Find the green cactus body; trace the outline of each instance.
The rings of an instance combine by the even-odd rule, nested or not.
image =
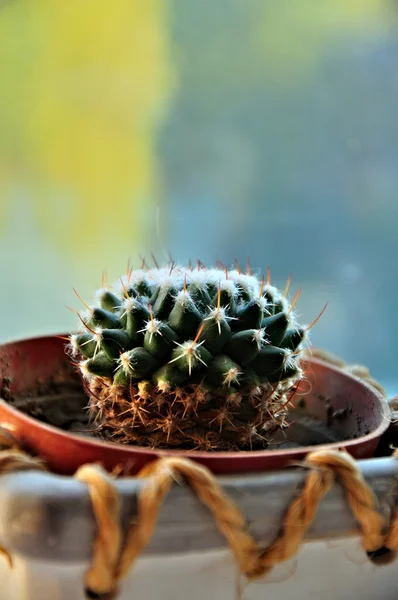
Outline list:
[[[304,375],[300,367],[300,352],[306,337],[306,329],[297,324],[290,304],[276,288],[254,276],[237,270],[207,269],[200,263],[197,269],[172,266],[132,271],[114,286],[99,290],[96,295],[96,302],[82,320],[85,328],[71,336],[70,343],[74,357],[78,356],[80,368],[91,394],[90,405],[97,419],[103,436],[120,442],[160,448],[175,447],[206,450],[236,450],[259,449],[267,447],[267,435],[277,428],[285,426],[289,393]]]

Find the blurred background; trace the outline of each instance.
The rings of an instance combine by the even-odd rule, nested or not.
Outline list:
[[[200,0],[119,0],[113,3],[95,0],[2,0],[0,10],[0,340],[74,328],[77,319],[64,305],[79,307],[72,285],[89,301],[105,269],[112,280],[124,272],[129,255],[137,267],[141,256],[154,252],[161,261],[164,246],[178,262],[199,258],[206,263],[250,260],[259,272],[271,267],[274,284],[284,285],[290,272],[293,276],[292,293],[304,287],[298,308],[304,320],[311,321],[328,300],[328,309],[313,331],[312,342],[353,361],[367,364],[392,394],[398,392],[396,303],[398,299],[397,255],[398,251],[398,0]]]

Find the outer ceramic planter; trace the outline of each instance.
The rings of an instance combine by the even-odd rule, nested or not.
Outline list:
[[[298,597],[346,600],[353,598],[395,600],[398,572],[396,562],[384,567],[375,567],[360,549],[357,526],[347,506],[341,489],[336,484],[322,502],[309,532],[307,541],[296,559],[278,567],[262,581],[244,587],[240,597],[237,592],[237,572],[229,552],[210,515],[186,487],[174,487],[162,508],[154,537],[136,566],[123,583],[119,600],[157,600],[160,593],[163,600],[216,598],[220,600],[261,600],[268,594],[283,600],[293,600]],[[0,597],[5,600],[83,600],[84,574],[89,564],[96,527],[86,486],[70,477],[34,472],[3,475],[0,488],[0,544],[9,550],[14,560],[13,570],[0,558],[1,589]],[[245,475],[223,476],[219,481],[247,518],[251,532],[261,545],[267,546],[279,531],[282,518],[296,491],[307,475],[305,471],[297,468],[269,473],[258,471],[281,467],[302,456],[314,448],[303,448],[298,451],[276,451],[214,457],[195,452],[195,457],[217,472],[246,471]],[[389,411],[378,393],[357,379],[319,361],[307,363],[313,389],[310,412],[321,417],[325,402],[315,395],[329,396],[336,411],[352,403],[351,435],[365,434],[343,445],[356,457],[365,457],[372,454],[389,421]],[[111,445],[64,433],[21,414],[4,402],[0,402],[0,423],[8,428],[21,443],[45,457],[52,468],[61,473],[71,473],[80,463],[101,460],[109,467],[122,460],[131,459],[131,449]],[[12,377],[11,392],[22,393],[34,389],[35,385],[56,375],[70,377],[70,366],[64,355],[62,342],[53,336],[0,346],[0,373]],[[398,475],[398,460],[387,458],[360,461],[359,465],[365,478],[378,497],[380,510],[388,517],[396,500],[394,484]],[[123,517],[126,524],[135,518],[138,492],[144,481],[126,477],[115,482],[122,499]],[[140,466],[154,457],[154,453],[133,448],[133,454]],[[370,428],[369,434],[364,431],[365,423]]]
[[[95,525],[86,486],[70,478],[35,472],[3,475],[0,488],[0,544],[10,551],[14,559],[14,568],[10,570],[5,561],[0,562],[2,582],[0,598],[7,600],[83,600],[84,574],[89,564]],[[154,537],[136,566],[123,583],[119,600],[157,600],[161,594],[162,600],[200,600],[204,597],[231,600],[239,597],[236,590],[237,574],[232,558],[210,515],[187,488],[175,486],[167,498],[161,511]],[[296,558],[278,567],[260,582],[244,586],[240,600],[256,600],[276,596],[281,600],[294,600],[298,597],[349,600],[353,598],[395,600],[398,580],[398,566],[396,561],[386,566],[374,566],[360,548],[356,522],[349,511],[340,487],[336,484],[323,500],[308,534],[307,542]],[[268,545],[278,533],[282,518],[298,486],[302,484],[307,474],[303,469],[262,474],[223,477],[218,480],[247,518],[252,533],[261,545]],[[388,517],[397,499],[395,483],[398,475],[398,462],[395,458],[360,461],[359,466],[367,482],[377,494],[380,511]],[[144,481],[127,478],[116,481],[123,505],[123,514],[126,523],[135,517],[137,493]]]
[[[217,452],[181,451],[163,451],[106,443],[95,439],[67,433],[42,423],[14,409],[5,402],[0,401],[0,425],[10,430],[19,443],[32,452],[44,458],[52,472],[72,475],[81,464],[98,461],[110,470],[118,465],[128,466],[130,473],[135,474],[148,462],[160,456],[182,455],[204,464],[213,472],[219,474],[255,472],[282,468],[304,457],[314,447],[303,447],[291,449],[225,453]],[[382,434],[387,428],[390,421],[390,414],[386,401],[376,390],[355,377],[337,368],[318,360],[311,359],[304,363],[308,379],[303,390],[295,395],[295,401],[304,396],[307,413],[322,419],[326,416],[325,398],[336,412],[348,408],[349,412],[338,428],[339,439],[346,440],[316,448],[332,448],[344,446],[355,458],[366,458],[372,456]],[[0,376],[11,380],[10,389],[13,394],[32,394],[40,383],[57,379],[77,377],[64,350],[64,342],[56,336],[24,340],[0,346]],[[311,393],[307,393],[310,382]]]

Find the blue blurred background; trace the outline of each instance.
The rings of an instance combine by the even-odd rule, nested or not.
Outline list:
[[[396,339],[398,187],[398,2],[394,0],[216,0],[145,0],[120,0],[116,3],[87,0],[7,0],[0,5],[0,261],[2,281],[0,300],[0,339],[73,329],[76,320],[64,304],[78,306],[72,285],[88,300],[106,270],[110,279],[120,276],[130,255],[135,265],[152,251],[161,258],[164,245],[177,261],[200,258],[204,263],[246,261],[247,255],[258,272],[270,265],[274,283],[284,285],[289,274],[293,275],[292,293],[304,287],[298,308],[306,321],[311,320],[329,300],[327,311],[313,330],[313,342],[351,361],[365,363],[392,393],[398,390]]]

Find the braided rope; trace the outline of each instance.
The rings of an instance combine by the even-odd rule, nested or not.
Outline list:
[[[110,477],[103,469],[96,465],[84,465],[78,469],[75,475],[76,479],[88,485],[93,510],[97,524],[97,536],[93,543],[92,556],[92,561],[85,578],[86,589],[88,594],[94,590],[96,595],[104,596],[116,593],[117,587],[115,574],[117,569],[123,539],[120,521],[120,499],[115,486]]]

